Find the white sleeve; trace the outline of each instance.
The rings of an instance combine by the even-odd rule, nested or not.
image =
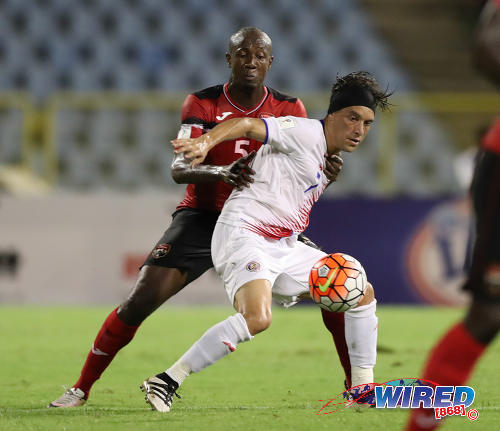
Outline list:
[[[262,119],[266,123],[267,134],[264,143],[273,147],[279,151],[285,153],[290,153],[301,147],[300,143],[299,132],[296,117],[288,116],[284,117],[277,117],[279,118],[270,117]]]

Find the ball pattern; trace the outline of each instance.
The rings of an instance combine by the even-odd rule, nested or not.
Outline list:
[[[319,260],[312,268],[309,277],[309,287],[311,296],[314,302],[321,307],[329,311],[336,312],[341,312],[346,311],[356,306],[364,295],[367,281],[365,272],[360,262],[353,257],[343,253],[335,253],[326,256]]]

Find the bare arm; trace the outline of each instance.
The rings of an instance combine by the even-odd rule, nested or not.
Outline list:
[[[174,147],[174,153],[178,154],[183,153],[186,158],[193,159],[190,166],[193,168],[202,162],[205,158],[209,150],[221,142],[242,137],[247,137],[261,142],[265,140],[266,136],[266,125],[261,119],[251,118],[239,118],[226,121],[218,125],[210,131],[197,138],[177,139],[171,141]]]
[[[200,182],[215,181],[220,179],[221,172],[224,168],[223,166],[203,165],[199,165],[194,168],[189,167],[191,160],[185,158],[183,153],[178,154],[174,154],[174,156],[171,167],[171,171],[172,177],[177,184],[192,184]]]
[[[191,160],[186,158],[183,153],[175,154],[171,167],[171,171],[172,177],[177,184],[193,184],[203,182],[222,181],[240,190],[244,187],[248,187],[253,181],[252,176],[256,173],[247,165],[255,157],[255,150],[249,154],[240,158],[229,165],[220,166],[208,165],[198,165],[190,168]]]

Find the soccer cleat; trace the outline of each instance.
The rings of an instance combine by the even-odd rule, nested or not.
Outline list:
[[[345,384],[347,390],[343,393],[343,397],[346,401],[346,408],[371,408],[375,407],[374,384],[359,385],[352,388],[347,388],[347,385]]]
[[[63,395],[57,399],[51,402],[47,407],[50,408],[54,407],[59,408],[63,408],[76,407],[81,406],[86,403],[85,394],[81,389],[77,388],[71,388],[67,389]]]
[[[144,381],[140,387],[140,388],[145,394],[145,399],[152,409],[161,412],[170,412],[174,394],[177,398],[181,398],[176,392],[179,386],[176,382],[163,372],[162,375],[168,377],[168,382],[156,376],[151,377]]]

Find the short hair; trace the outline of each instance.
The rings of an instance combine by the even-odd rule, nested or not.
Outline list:
[[[332,86],[329,106],[328,110],[328,114],[335,112],[335,98],[341,94],[343,90],[350,88],[361,88],[367,90],[372,94],[374,107],[384,110],[389,109],[391,105],[387,99],[393,94],[387,90],[382,90],[374,77],[370,73],[363,71],[358,71],[342,76],[337,76],[336,82]]]
[[[261,29],[257,27],[243,27],[238,30],[233,34],[231,36],[229,40],[229,51],[231,52],[234,48],[236,46],[241,43],[246,36],[251,33],[260,33],[266,44],[269,45],[270,50],[272,50],[272,41],[268,34]]]

